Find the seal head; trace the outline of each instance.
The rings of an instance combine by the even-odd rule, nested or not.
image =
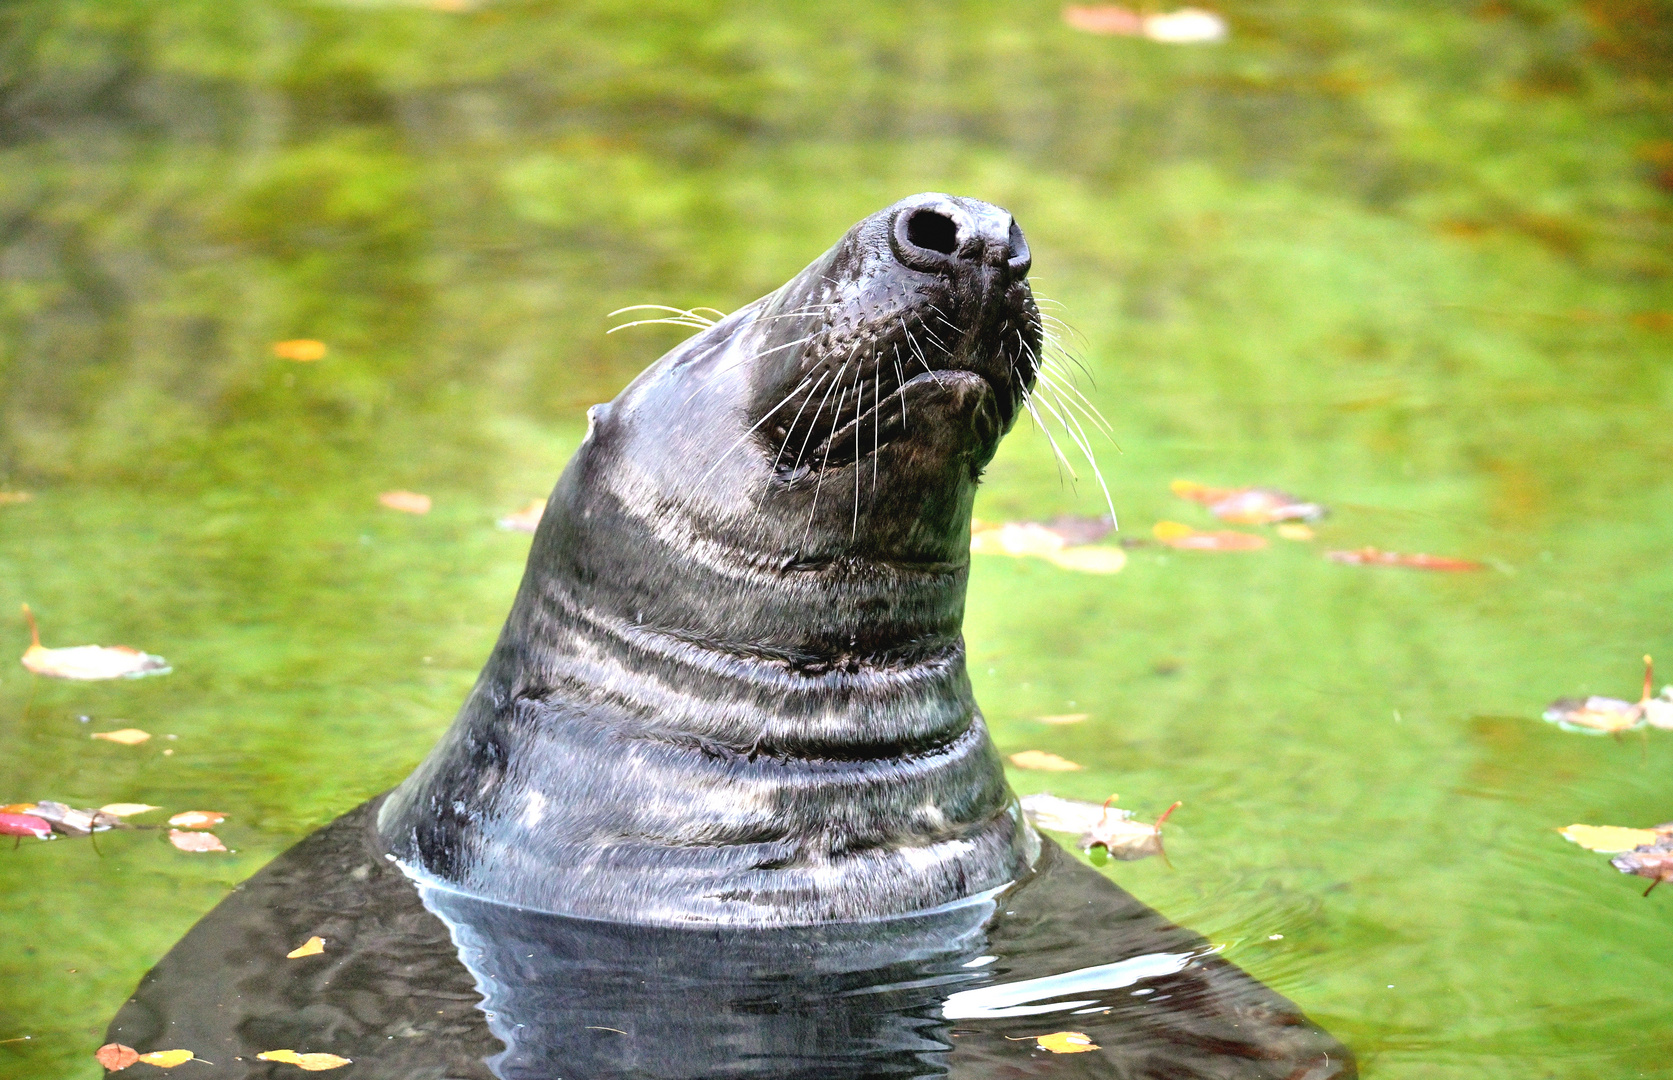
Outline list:
[[[494,651],[450,731],[380,810],[379,834],[413,875],[482,898],[560,914],[651,924],[795,925],[893,916],[954,903],[1007,885],[1033,864],[1039,841],[1022,818],[971,692],[961,634],[974,486],[1032,389],[1041,337],[1025,239],[1008,212],[975,200],[926,193],[869,216],[789,283],[689,339],[642,373],[613,403],[592,408],[588,436],[551,494],[516,600]]]

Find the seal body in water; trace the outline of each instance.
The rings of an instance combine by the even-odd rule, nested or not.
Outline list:
[[[1030,393],[1042,333],[1027,280],[1030,252],[1011,214],[976,200],[926,193],[869,216],[791,282],[680,345],[639,376],[614,402],[591,410],[589,434],[550,496],[515,603],[491,657],[448,734],[382,807],[378,829],[392,852],[417,875],[481,898],[554,913],[653,924],[792,925],[874,918],[929,909],[1001,887],[1024,873],[1038,854],[971,693],[961,633],[968,570],[969,520],[977,480]]]

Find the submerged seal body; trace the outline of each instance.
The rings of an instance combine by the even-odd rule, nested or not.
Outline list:
[[[970,513],[977,479],[1020,410],[1035,377],[1041,324],[1027,281],[1030,251],[1009,213],[983,202],[929,193],[869,216],[787,285],[686,341],[640,375],[614,402],[591,409],[589,434],[550,496],[517,597],[495,649],[450,731],[380,809],[381,839],[413,875],[483,899],[564,915],[662,925],[799,925],[875,918],[931,909],[1005,886],[1031,867],[1040,841],[1023,820],[970,690],[961,631],[968,567]]]

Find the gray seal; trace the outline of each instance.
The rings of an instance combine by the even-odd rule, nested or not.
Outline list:
[[[590,409],[588,435],[550,495],[515,602],[491,656],[449,732],[380,809],[378,833],[413,876],[472,896],[549,913],[657,925],[792,926],[881,918],[937,908],[995,891],[1027,873],[1040,842],[1022,817],[971,691],[962,637],[972,500],[981,473],[1023,406],[1035,378],[1042,324],[1026,278],[1032,261],[1023,234],[1006,210],[971,199],[923,193],[866,218],[789,283],[684,342],[642,373],[613,402]]]

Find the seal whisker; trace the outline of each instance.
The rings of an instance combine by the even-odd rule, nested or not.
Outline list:
[[[819,385],[823,383],[830,373],[826,371],[821,373],[818,379],[809,390],[791,423],[785,430],[785,436],[778,453],[775,457],[773,468],[777,470],[792,434],[800,420],[806,404],[810,402]]]
[[[1066,470],[1069,474],[1071,482],[1078,483],[1079,477],[1059,446],[1049,427],[1039,413],[1035,403],[1036,395],[1031,389],[1025,389],[1022,396],[1023,406],[1030,415],[1035,426],[1047,439],[1059,464],[1060,481],[1062,472]]]
[[[852,352],[849,359],[844,361],[830,387],[827,387],[825,395],[809,422],[809,426],[802,445],[798,452],[797,458],[791,467],[792,471],[800,467],[803,456],[811,439],[824,405],[829,399],[831,392],[836,388],[852,359]],[[834,434],[834,419],[832,430]]]
[[[1084,432],[1072,415],[1066,416],[1057,410],[1047,396],[1039,395],[1039,402],[1045,408],[1062,424],[1065,434],[1076,444],[1086,458],[1103,493],[1113,521],[1116,517],[1113,505],[1113,500],[1090,445],[1085,441]]]
[[[857,537],[858,517],[862,470],[859,466],[861,427],[860,422],[862,413],[863,395],[862,381],[863,377],[863,365],[856,369],[855,384],[855,431],[854,435],[856,464],[853,515],[851,527],[851,541]]]
[[[776,404],[724,450],[696,483],[699,487],[729,455],[775,413],[792,399],[801,388],[800,384]],[[804,375],[803,384],[807,380]]]
[[[832,431],[825,441],[824,459],[815,482],[815,491],[808,522],[802,542],[804,551],[817,513],[817,508],[822,487],[822,482],[828,466],[832,437],[835,432],[836,417],[840,415],[844,395],[847,393],[845,386],[839,396],[837,405],[833,412]]]

